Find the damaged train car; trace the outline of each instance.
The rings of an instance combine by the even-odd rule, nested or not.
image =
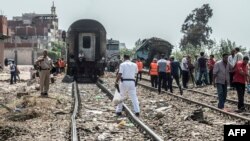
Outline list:
[[[155,58],[159,59],[161,54],[165,54],[165,57],[168,58],[171,54],[172,48],[173,50],[173,45],[169,43],[169,42],[159,38],[153,37],[149,39],[146,39],[142,40],[142,41],[137,48],[136,52],[134,57],[136,58],[140,58],[145,61],[145,67],[148,67],[151,61]]]

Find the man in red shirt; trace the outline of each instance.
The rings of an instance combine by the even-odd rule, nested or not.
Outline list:
[[[246,55],[244,58],[243,56],[243,61],[238,61],[235,66],[233,81],[237,91],[238,97],[238,110],[235,112],[241,112],[245,111],[244,103],[244,99],[245,87],[247,81],[248,83],[248,64],[247,66],[249,59]]]
[[[208,63],[209,75],[209,84],[212,85],[213,79],[213,72],[214,64],[216,63],[214,59],[214,55],[210,55],[210,60],[209,58],[207,65]]]

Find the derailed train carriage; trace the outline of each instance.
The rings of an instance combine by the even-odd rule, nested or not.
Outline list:
[[[149,66],[153,59],[154,58],[160,59],[161,54],[165,54],[165,58],[169,58],[169,57],[171,54],[173,47],[173,45],[169,43],[169,42],[160,38],[153,37],[149,39],[146,39],[142,40],[142,41],[137,48],[134,58],[139,58],[145,61],[144,67],[149,67]]]
[[[105,65],[106,45],[106,31],[103,25],[97,21],[89,19],[84,19],[74,22],[69,28],[67,34],[67,40],[68,50],[67,59],[68,57],[67,75],[73,76],[76,81],[79,82],[87,82],[91,81],[94,82],[97,80],[98,76],[102,75],[104,72]]]

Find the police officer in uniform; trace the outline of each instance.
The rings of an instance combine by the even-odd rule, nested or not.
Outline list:
[[[120,79],[120,86],[119,84],[120,92],[121,96],[124,97],[126,93],[127,94],[131,97],[134,110],[136,116],[139,116],[140,111],[138,99],[136,93],[136,86],[135,77],[138,71],[138,68],[136,64],[130,61],[130,57],[128,55],[124,55],[124,62],[120,64],[119,71],[115,84],[116,86],[118,83]],[[116,113],[119,117],[121,115],[122,109],[122,104],[118,104],[116,109]]]
[[[43,52],[43,56],[41,56],[37,59],[35,63],[39,66],[40,66],[40,75],[39,73],[40,79],[40,86],[41,96],[48,96],[49,85],[50,77],[50,71],[52,67],[52,60],[46,55],[48,54],[47,50],[44,50]]]

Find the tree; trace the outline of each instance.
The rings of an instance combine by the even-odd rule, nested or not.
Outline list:
[[[235,49],[236,47],[240,48],[241,52],[247,51],[245,50],[247,49],[239,45],[235,45],[237,44],[235,42],[228,39],[227,40],[223,39],[222,38],[219,44],[220,45],[215,45],[212,49],[211,53],[215,55],[216,58],[220,59],[224,53],[231,54],[231,50]]]
[[[58,41],[56,42],[51,42],[51,51],[54,58],[55,56],[55,60],[56,59],[60,58],[64,56],[66,51],[64,50],[66,50],[65,46],[63,42]]]
[[[131,56],[134,54],[132,49],[123,48],[121,49],[120,50],[120,56],[124,57],[122,56],[125,54]]]
[[[213,15],[213,11],[210,7],[209,4],[204,4],[201,8],[197,8],[192,11],[192,13],[187,16],[182,26],[181,32],[184,34],[183,38],[181,39],[180,46],[182,50],[185,50],[186,49],[188,44],[190,44],[194,46],[196,48],[201,47],[202,43],[203,45],[207,45],[213,43],[212,40],[209,39],[211,32],[212,34],[212,29],[211,27],[207,25],[209,20]]]

